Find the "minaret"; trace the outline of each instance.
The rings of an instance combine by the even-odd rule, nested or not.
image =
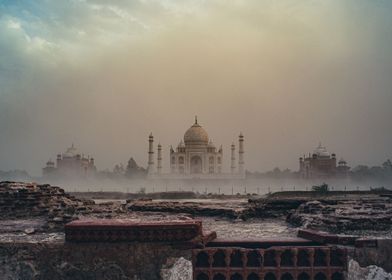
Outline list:
[[[241,132],[239,136],[239,157],[238,168],[239,174],[243,175],[244,173],[244,137]]]
[[[158,144],[158,148],[157,161],[157,174],[160,175],[162,170],[162,148],[161,144]]]
[[[235,145],[236,144],[232,143],[231,148],[231,174],[234,174],[235,172]]]
[[[148,170],[147,168],[148,175],[150,175],[154,173],[154,160],[153,155],[154,157],[153,144],[154,140],[153,137],[152,132],[149,136],[149,143],[148,160]]]

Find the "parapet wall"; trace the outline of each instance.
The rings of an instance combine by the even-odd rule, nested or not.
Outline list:
[[[246,279],[251,280],[274,280],[278,279],[285,280],[308,280],[312,279],[319,280],[344,280],[347,269],[347,250],[343,248],[336,248],[328,246],[319,246],[311,247],[307,246],[299,247],[280,246],[266,249],[222,248],[208,248],[200,250],[193,250],[193,254],[194,280],[224,280],[229,279],[238,280],[242,280]]]

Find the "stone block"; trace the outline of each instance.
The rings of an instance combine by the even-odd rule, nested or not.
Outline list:
[[[166,221],[144,222],[143,223],[130,220],[110,219],[103,219],[99,220],[84,220],[74,221],[65,225],[65,237],[67,242],[136,242],[180,242],[189,241],[198,237],[202,237],[202,226],[201,221],[196,220],[186,221]]]

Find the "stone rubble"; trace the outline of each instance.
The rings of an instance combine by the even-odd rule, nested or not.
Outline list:
[[[246,212],[246,216],[249,217],[268,218],[272,218],[283,217],[290,213],[293,209],[297,209],[299,206],[307,201],[307,199],[301,198],[290,198],[284,197],[280,198],[276,198],[264,197],[266,198],[249,199],[248,203],[248,210],[244,212]]]
[[[366,267],[362,267],[355,261],[350,259],[349,263],[347,280],[392,280],[392,273],[388,273],[380,267],[373,265]]]
[[[224,199],[209,199],[194,201],[153,200],[149,199],[128,200],[125,204],[113,201],[99,204],[95,204],[93,200],[83,199],[78,199],[66,193],[61,188],[45,184],[8,182],[0,182],[0,220],[29,219],[36,217],[45,217],[47,230],[62,229],[63,225],[68,222],[84,216],[93,216],[97,218],[112,218],[133,213],[153,212],[158,213],[183,213],[195,216],[218,217],[246,220],[250,218],[287,218],[288,222],[296,226],[339,232],[368,229],[375,230],[390,230],[392,222],[392,197],[385,195],[367,195],[347,196],[342,194],[338,196],[309,194],[296,196],[292,194],[278,194],[261,198],[250,198],[249,201]]]
[[[47,184],[41,185],[34,183],[0,182],[0,220],[5,220],[22,219],[38,217],[45,217],[46,222],[44,229],[48,231],[55,231],[63,228],[65,224],[77,218],[75,214],[82,214],[90,211],[89,206],[94,205],[94,201],[78,199],[64,192],[64,190],[55,186],[51,186]],[[33,228],[25,229],[26,234],[32,234],[36,230]]]
[[[390,198],[384,197],[375,197],[373,198],[364,198],[357,200],[331,200],[309,201],[302,204],[296,209],[291,212],[287,217],[287,221],[294,225],[312,229],[325,230],[338,233],[363,230],[387,230],[391,229],[392,223],[392,202]]]
[[[192,262],[182,257],[181,257],[177,259],[173,258],[169,258],[167,263],[165,264],[161,270],[161,279],[164,280],[192,280]]]
[[[238,218],[242,218],[244,212],[247,208],[247,203],[234,203],[230,204],[229,202],[222,203],[222,201],[204,202],[189,202],[167,201],[154,201],[150,199],[141,199],[139,200],[131,201],[127,201],[127,207],[130,211],[141,212],[156,212],[179,213],[183,213],[190,214],[196,216],[209,216],[226,217],[234,219]]]

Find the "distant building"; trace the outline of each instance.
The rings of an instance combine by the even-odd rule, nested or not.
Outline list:
[[[336,168],[336,176],[341,177],[347,177],[349,175],[350,167],[348,166],[346,161],[342,158],[341,158],[338,163],[337,167]]]
[[[113,170],[113,174],[118,175],[124,175],[125,173],[125,169],[122,163],[120,164],[116,164]]]
[[[56,164],[51,160],[48,161],[43,169],[43,176],[46,177],[58,178],[81,177],[89,177],[93,176],[96,172],[96,168],[92,157],[86,157],[78,152],[72,143],[72,146],[66,149],[66,153],[58,154],[57,157]]]
[[[231,160],[230,173],[223,173],[222,167],[223,163],[223,151],[222,146],[217,149],[215,145],[209,137],[206,131],[198,122],[196,116],[195,122],[185,133],[183,139],[174,150],[172,146],[169,151],[170,169],[170,173],[162,174],[162,146],[158,143],[157,150],[157,164],[155,168],[154,155],[154,139],[151,133],[149,137],[148,166],[147,170],[148,178],[191,179],[241,179],[245,177],[244,160],[244,136],[240,133],[239,138],[238,169],[236,166],[235,147],[234,142],[231,146]]]
[[[141,167],[138,166],[135,160],[131,157],[129,161],[128,162],[125,172],[126,177],[131,178],[144,178],[146,174],[146,172],[145,168]]]
[[[330,154],[325,147],[323,147],[320,142],[318,147],[314,151],[314,152],[307,157],[305,155],[299,159],[300,170],[299,168],[300,177],[306,179],[328,178],[337,177],[347,177],[350,167],[347,166],[347,162],[342,158],[337,164],[336,155],[335,153]]]

